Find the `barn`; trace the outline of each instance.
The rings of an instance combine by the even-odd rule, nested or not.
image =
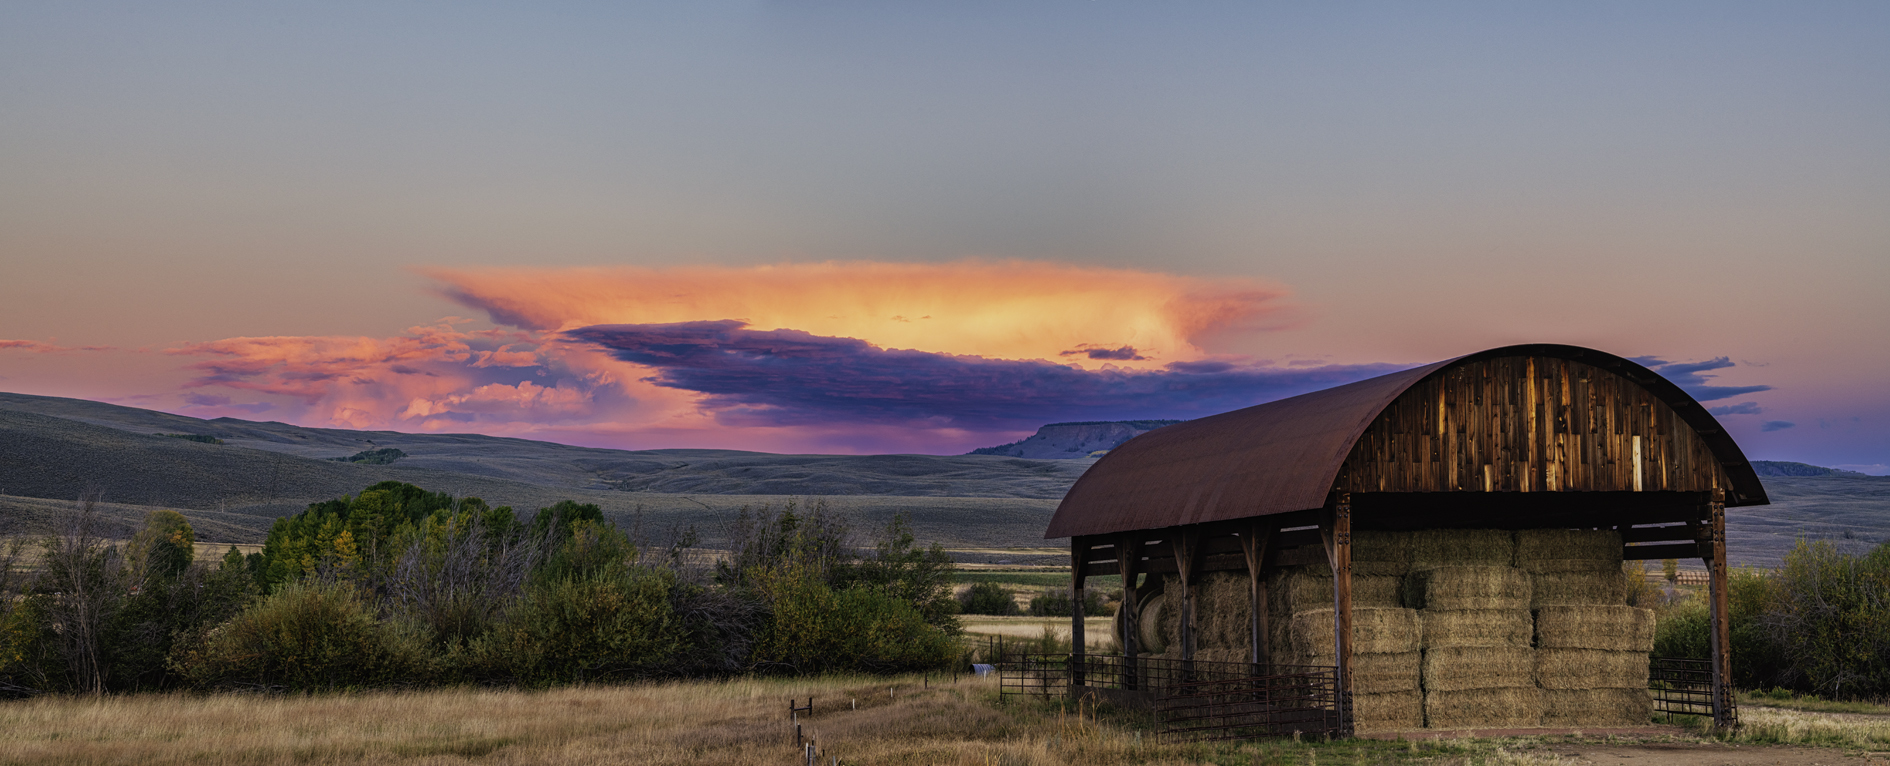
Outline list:
[[[1101,458],[1069,491],[1047,527],[1046,538],[1070,538],[1074,590],[1097,578],[1120,578],[1126,597],[1116,619],[1120,656],[1091,656],[1084,647],[1080,614],[1072,618],[1073,650],[1062,678],[1072,691],[1159,692],[1202,730],[1218,731],[1282,720],[1271,696],[1327,677],[1323,699],[1337,732],[1431,728],[1593,727],[1646,723],[1659,693],[1649,694],[1652,613],[1627,604],[1624,560],[1703,559],[1710,573],[1714,658],[1699,669],[1700,709],[1725,726],[1736,721],[1728,679],[1725,508],[1768,503],[1759,479],[1735,443],[1704,408],[1679,387],[1636,362],[1588,348],[1541,344],[1504,347],[1155,430],[1131,440]]]

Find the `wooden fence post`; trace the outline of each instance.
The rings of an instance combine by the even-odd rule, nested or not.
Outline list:
[[[1714,725],[1723,729],[1738,726],[1738,720],[1733,688],[1730,651],[1728,581],[1726,547],[1724,490],[1715,486],[1711,493],[1708,509],[1710,528],[1708,562],[1710,570],[1711,634]]]

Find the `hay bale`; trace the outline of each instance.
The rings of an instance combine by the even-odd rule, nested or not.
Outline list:
[[[1249,580],[1246,572],[1212,572],[1202,577],[1196,588],[1196,649],[1238,649],[1243,662],[1247,656],[1251,632]]]
[[[1648,724],[1653,714],[1652,697],[1646,689],[1595,689],[1544,690],[1543,695],[1544,708],[1542,726],[1639,726]]]
[[[1270,611],[1277,599],[1280,608],[1274,613],[1288,616],[1308,609],[1331,608],[1333,604],[1333,578],[1328,570],[1314,571],[1309,567],[1270,579],[1268,596]],[[1402,608],[1403,578],[1394,576],[1362,575],[1355,572],[1352,578],[1353,608]]]
[[[1352,645],[1354,654],[1393,654],[1416,651],[1419,647],[1419,625],[1416,610],[1396,608],[1354,608],[1352,622]],[[1335,627],[1333,609],[1304,611],[1291,617],[1289,640],[1292,655],[1332,657],[1334,651],[1333,640]]]
[[[1416,651],[1396,653],[1354,653],[1352,660],[1353,692],[1358,693],[1388,693],[1420,689],[1422,653]],[[1336,665],[1336,659],[1329,649],[1322,653],[1303,653],[1282,658],[1279,664],[1306,667],[1331,667]]]
[[[1423,695],[1413,688],[1401,691],[1374,693],[1362,693],[1355,691],[1353,698],[1354,719],[1355,731],[1362,732],[1392,731],[1421,728],[1424,722],[1423,711]]]
[[[1411,570],[1416,571],[1443,566],[1474,565],[1510,567],[1514,565],[1516,548],[1515,533],[1505,530],[1422,530],[1408,533],[1411,549]]]
[[[1565,648],[1543,648],[1536,651],[1538,684],[1545,689],[1565,690],[1614,688],[1619,689],[1646,689],[1648,685],[1649,667],[1648,653]]]
[[[1407,579],[1408,603],[1415,608],[1443,610],[1514,609],[1529,607],[1531,598],[1531,581],[1525,572],[1508,566],[1444,566],[1415,572]]]
[[[1353,689],[1355,693],[1373,694],[1418,691],[1421,681],[1421,652],[1414,650],[1409,652],[1354,654],[1352,666]]]
[[[1420,615],[1420,641],[1423,648],[1474,647],[1530,647],[1534,628],[1530,612],[1522,609],[1499,610],[1421,610]]]
[[[1623,556],[1623,545],[1619,531],[1606,530],[1541,529],[1519,531],[1516,535],[1516,566],[1531,572],[1580,571],[1586,569],[1609,568],[1618,569]]]
[[[1530,574],[1532,607],[1568,605],[1617,605],[1625,603],[1628,579],[1616,562],[1601,570],[1541,572]]]
[[[1401,577],[1410,570],[1412,558],[1412,538],[1406,533],[1364,530],[1353,532],[1351,551],[1354,576],[1388,576]]]
[[[1464,728],[1531,727],[1539,725],[1543,711],[1543,690],[1531,687],[1456,691],[1426,691],[1424,697],[1426,726],[1432,728]]]
[[[1651,610],[1621,605],[1604,606],[1549,606],[1537,610],[1535,624],[1537,646],[1547,648],[1588,649],[1627,652],[1648,653],[1652,651],[1655,631],[1655,616]]]
[[[1519,647],[1448,647],[1429,649],[1423,652],[1422,673],[1423,689],[1434,691],[1450,691],[1526,687],[1535,687],[1535,660],[1533,650]]]
[[[1563,572],[1596,572],[1617,571],[1621,570],[1621,562],[1602,559],[1584,559],[1569,558],[1565,559],[1539,559],[1528,562],[1526,566],[1518,567],[1532,574]]]

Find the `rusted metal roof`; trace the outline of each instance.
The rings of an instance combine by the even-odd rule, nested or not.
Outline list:
[[[1067,493],[1046,530],[1045,538],[1100,534],[1238,519],[1322,508],[1353,445],[1385,408],[1415,384],[1454,366],[1496,357],[1529,356],[1568,359],[1603,368],[1634,382],[1668,404],[1702,437],[1729,478],[1728,506],[1768,503],[1763,487],[1742,452],[1708,412],[1680,388],[1640,364],[1603,352],[1566,345],[1534,344],[1498,348],[1361,381],[1157,429],[1137,437],[1112,450],[1088,470]]]

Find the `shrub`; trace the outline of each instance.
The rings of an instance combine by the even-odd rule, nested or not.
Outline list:
[[[685,629],[671,607],[670,596],[675,579],[667,572],[639,568],[596,571],[580,577],[566,577],[533,585],[522,602],[490,633],[474,642],[467,654],[467,670],[475,675],[502,676],[532,684],[628,679],[662,673],[684,647]]]
[[[1027,610],[1031,616],[1071,617],[1072,612],[1072,596],[1069,589],[1050,589],[1032,597]],[[1106,616],[1112,613],[1099,592],[1086,589],[1084,596],[1084,616]]]
[[[756,639],[754,666],[805,673],[833,670],[888,672],[940,667],[950,664],[958,656],[954,640],[943,630],[928,623],[917,607],[876,588],[858,587],[835,591],[823,583],[811,565],[798,564],[751,574],[770,609],[770,619]]]
[[[424,639],[417,628],[397,622],[384,623],[378,620],[355,588],[339,583],[295,582],[282,587],[276,593],[226,623],[206,632],[199,640],[175,649],[171,664],[174,671],[198,687],[254,687],[305,690],[356,688],[406,684],[430,680]]]
[[[842,590],[854,587],[870,587],[880,589],[894,598],[913,604],[929,623],[955,635],[961,630],[955,617],[960,608],[951,593],[953,561],[937,542],[928,548],[919,548],[906,517],[901,513],[896,515],[880,533],[873,554],[857,561],[837,566],[830,582],[831,587]]]
[[[1764,618],[1766,631],[1789,661],[1788,678],[1819,694],[1835,697],[1873,697],[1890,692],[1890,634],[1890,543],[1882,544],[1861,557],[1844,553],[1829,541],[1809,542],[1800,540],[1777,572],[1771,607]]]
[[[1729,635],[1735,686],[1743,688],[1763,688],[1790,682],[1794,676],[1791,660],[1768,626],[1776,606],[1773,600],[1773,575],[1742,567],[1728,572]],[[1654,656],[1706,659],[1711,657],[1711,612],[1706,593],[1671,606],[1657,621]]]
[[[980,582],[972,585],[959,599],[963,614],[972,614],[1006,616],[1020,614],[1012,591],[994,583]]]
[[[8,599],[10,603],[0,610],[0,697],[28,696],[68,688],[65,663],[59,651],[58,636],[54,634],[47,604],[49,597],[41,595]]]

